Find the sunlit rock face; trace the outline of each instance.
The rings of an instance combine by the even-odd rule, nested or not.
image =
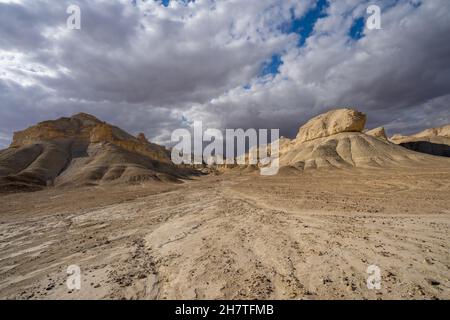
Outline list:
[[[346,108],[333,110],[317,116],[308,121],[306,124],[301,127],[296,138],[296,143],[301,143],[319,138],[322,138],[341,133],[348,132],[363,132],[366,121],[366,115],[353,109]]]
[[[366,134],[370,136],[386,140],[388,139],[386,135],[386,133],[384,127],[379,127],[371,130],[365,131],[365,135]]]
[[[70,117],[66,117],[55,120],[42,122],[14,134],[13,141],[10,147],[0,152],[0,190],[36,190],[51,185],[87,185],[108,182],[172,181],[176,181],[192,173],[192,170],[175,166],[171,161],[168,150],[162,146],[148,142],[144,134],[134,137],[123,130],[100,120],[88,114],[81,113]]]

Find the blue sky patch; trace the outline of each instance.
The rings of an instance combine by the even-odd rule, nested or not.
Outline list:
[[[279,68],[282,64],[283,63],[280,54],[276,54],[272,56],[270,60],[264,63],[261,72],[260,76],[262,77],[270,74],[274,75],[279,73]]]
[[[350,29],[349,34],[350,37],[355,40],[358,40],[364,37],[365,19],[365,17],[360,17],[354,21]]]
[[[293,16],[292,21],[282,26],[282,32],[287,33],[297,33],[300,37],[299,41],[298,46],[302,46],[305,44],[306,40],[312,33],[315,25],[317,21],[321,18],[326,17],[326,10],[329,5],[328,0],[319,0],[314,8],[310,10],[303,16],[299,18],[294,18],[294,13],[295,12],[291,11]]]

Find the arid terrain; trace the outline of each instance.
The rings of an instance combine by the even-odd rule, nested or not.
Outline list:
[[[293,309],[301,316],[303,305],[317,305],[317,300],[402,300],[450,300],[450,40],[450,0],[102,0],[51,1],[47,0],[0,0],[0,301],[40,304],[42,300],[114,300],[151,300],[144,303],[151,318],[164,319],[263,318],[286,319]],[[337,315],[331,307],[324,311]]]
[[[272,176],[262,176],[257,166],[233,166],[223,165],[204,167],[179,166],[172,163],[169,150],[148,141],[143,134],[133,136],[88,114],[82,114],[41,123],[15,134],[10,148],[0,151],[0,299],[450,299],[450,158],[426,154],[444,150],[440,147],[416,152],[390,141],[381,127],[365,132],[366,114],[346,108],[333,110],[312,119],[301,127],[296,139],[280,138],[279,173]],[[448,126],[421,133],[414,141],[447,143],[449,132]],[[78,266],[81,273],[81,288],[67,287],[68,266]],[[381,286],[377,291],[367,286],[369,266],[379,267]]]
[[[242,174],[235,172],[198,178],[178,185],[146,183],[125,187],[91,187],[72,189],[52,189],[31,193],[6,195],[1,198],[0,221],[0,298],[39,299],[125,298],[136,299],[357,299],[450,299],[450,197],[450,166],[429,168],[396,170],[382,169],[318,170],[307,172],[283,172],[273,177],[262,177],[257,174]],[[68,291],[66,268],[73,264],[79,265],[82,273],[82,290]],[[368,290],[366,283],[368,265],[378,265],[382,274],[381,290]]]

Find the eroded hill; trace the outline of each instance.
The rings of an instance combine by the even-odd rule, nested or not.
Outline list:
[[[149,142],[142,133],[136,138],[119,128],[101,121],[93,116],[82,113],[68,118],[42,122],[25,130],[15,133],[10,147],[0,153],[0,187],[3,191],[26,190],[38,190],[50,185],[60,186],[65,185],[80,185],[99,184],[107,182],[129,182],[150,180],[161,181],[176,181],[181,178],[185,178],[193,172],[185,168],[180,168],[173,165],[170,159],[168,151],[162,146]]]

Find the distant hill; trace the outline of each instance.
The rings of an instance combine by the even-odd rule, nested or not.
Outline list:
[[[388,140],[382,127],[365,132],[366,115],[350,108],[340,108],[316,116],[300,127],[296,139],[280,138],[280,164],[282,172],[292,173],[292,168],[300,171],[323,168],[363,168],[406,167],[427,164],[450,162],[445,158],[431,156],[409,150]],[[225,166],[219,167],[219,169],[227,168],[236,169],[236,166]]]
[[[430,128],[416,134],[407,136],[401,135],[395,135],[390,138],[391,141],[404,147],[414,151],[425,153],[438,156],[450,157],[450,124],[435,128]]]
[[[142,133],[135,137],[121,129],[100,120],[89,114],[80,113],[71,117],[42,122],[25,130],[14,133],[13,141],[8,149],[0,151],[0,190],[7,191],[27,190],[32,191],[48,186],[88,185],[117,182],[166,181],[176,182],[193,174],[193,170],[178,167],[172,164],[168,151],[162,146],[149,142]]]

